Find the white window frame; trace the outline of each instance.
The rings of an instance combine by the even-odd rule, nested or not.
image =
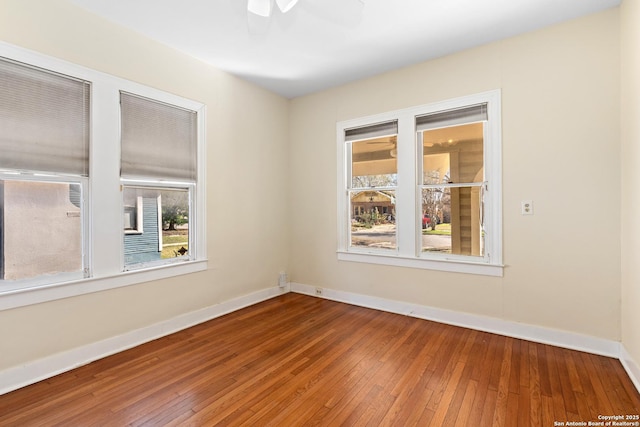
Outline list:
[[[503,276],[502,251],[502,180],[501,129],[501,94],[500,89],[360,118],[337,122],[337,156],[339,176],[338,180],[338,243],[337,256],[339,260],[473,274],[496,276]],[[420,199],[421,183],[419,174],[421,170],[421,151],[416,132],[416,118],[423,115],[485,103],[489,118],[484,127],[484,164],[485,170],[484,199],[485,257],[478,257],[421,252],[421,208]],[[398,120],[397,155],[398,167],[396,201],[397,250],[382,251],[372,248],[350,246],[350,205],[347,193],[348,174],[350,170],[350,157],[345,139],[345,130],[393,120]]]
[[[11,281],[0,281],[0,310],[7,309],[121,287],[206,270],[206,188],[206,151],[205,126],[206,106],[201,103],[31,51],[5,43],[0,41],[0,57],[10,59],[91,82],[91,133],[89,179],[84,184],[84,202],[86,206],[84,221],[84,240],[86,269],[85,278],[53,281],[42,278],[17,282]],[[194,199],[191,206],[195,220],[190,221],[190,233],[196,233],[199,237],[192,248],[194,256],[188,261],[174,264],[170,263],[132,271],[123,271],[123,209],[120,188],[120,91],[124,91],[197,112],[197,178],[193,194]]]

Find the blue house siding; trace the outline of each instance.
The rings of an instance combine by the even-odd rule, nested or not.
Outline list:
[[[124,249],[125,265],[154,261],[160,259],[161,255],[159,249],[159,234],[161,231],[158,226],[158,206],[156,198],[143,198],[143,233],[139,234],[125,234],[124,239]]]

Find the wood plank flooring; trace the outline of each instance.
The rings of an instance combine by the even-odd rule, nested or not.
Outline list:
[[[290,293],[115,355],[0,397],[0,426],[169,426],[173,425],[276,426],[554,426],[554,422],[597,421],[599,415],[640,415],[640,397],[618,360],[603,357]]]

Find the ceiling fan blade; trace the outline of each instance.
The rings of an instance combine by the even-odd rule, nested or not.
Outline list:
[[[271,6],[272,0],[248,0],[247,6],[247,10],[253,14],[265,17],[269,17],[271,13]]]
[[[276,0],[276,2],[278,6],[282,13],[285,13],[289,11],[298,1],[299,0]]]

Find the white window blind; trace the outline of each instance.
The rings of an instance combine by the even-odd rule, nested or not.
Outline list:
[[[461,108],[420,116],[416,118],[416,131],[422,131],[432,129],[459,125],[488,120],[487,104],[480,104],[467,107]]]
[[[90,84],[85,81],[0,58],[0,169],[48,172],[87,176],[89,171]]]
[[[123,92],[121,92],[121,177],[126,178],[146,178],[176,180],[195,182],[197,173],[196,161],[197,137],[197,116],[196,112]]]
[[[367,126],[349,129],[345,130],[345,142],[351,142],[366,139],[395,135],[398,131],[397,121],[393,121],[380,123]]]

